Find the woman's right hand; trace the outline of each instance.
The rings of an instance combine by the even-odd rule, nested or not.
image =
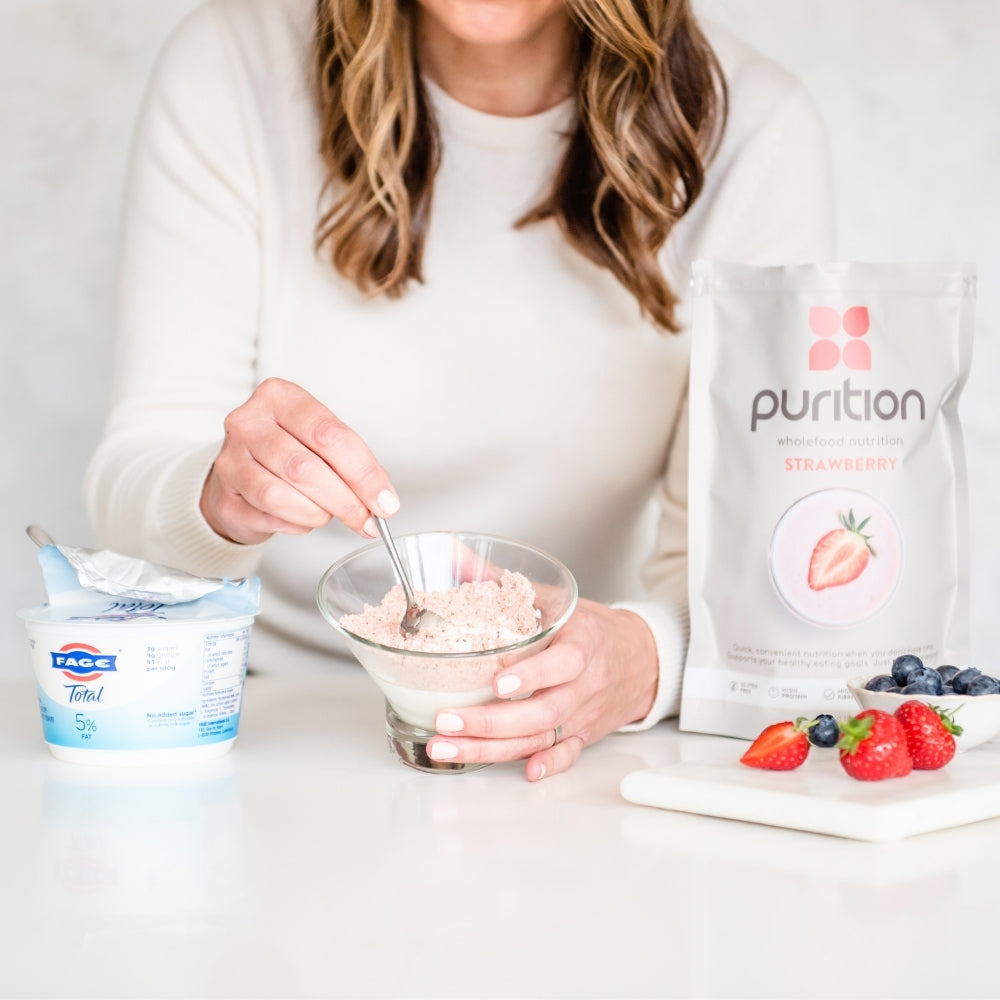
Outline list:
[[[258,386],[248,400],[225,417],[225,440],[203,487],[200,506],[204,517],[218,534],[241,544],[258,544],[275,533],[305,534],[335,518],[365,537],[378,537],[370,513],[389,517],[399,509],[399,501],[388,476],[360,436],[299,385],[271,377]]]

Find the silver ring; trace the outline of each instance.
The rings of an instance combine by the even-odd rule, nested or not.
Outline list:
[[[553,737],[554,737],[552,745],[553,747],[562,741],[563,737],[563,730],[561,726],[557,725],[553,731]]]

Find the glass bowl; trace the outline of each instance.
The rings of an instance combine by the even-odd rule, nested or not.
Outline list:
[[[446,592],[464,582],[497,579],[504,569],[524,575],[535,588],[535,606],[540,613],[540,631],[509,646],[472,652],[435,652],[408,650],[381,644],[351,632],[340,623],[343,616],[363,613],[366,606],[377,606],[397,581],[388,553],[380,541],[366,545],[331,565],[317,586],[317,604],[326,621],[343,637],[349,649],[379,687],[386,699],[386,725],[389,744],[396,756],[411,767],[430,772],[457,772],[477,769],[486,765],[434,761],[427,756],[426,743],[435,734],[434,721],[438,711],[487,703],[495,699],[492,678],[499,671],[546,648],[575,610],[578,594],[577,583],[568,569],[551,555],[530,545],[483,533],[440,531],[399,535],[394,540],[415,592]]]

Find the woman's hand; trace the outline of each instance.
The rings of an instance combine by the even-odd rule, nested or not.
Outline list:
[[[290,382],[271,377],[260,384],[246,402],[230,413],[224,422],[225,440],[203,487],[201,513],[217,533],[241,544],[257,544],[275,533],[304,534],[335,518],[363,536],[377,537],[369,512],[389,517],[400,508],[388,475],[359,436],[305,390]]]
[[[525,775],[531,782],[567,769],[576,761],[584,747],[625,725],[644,717],[652,706],[658,682],[657,655],[653,637],[644,621],[634,613],[581,599],[575,612],[547,649],[496,674],[493,689],[502,702],[441,712],[436,719],[437,735],[428,742],[428,753],[433,760],[460,762],[498,762],[526,758]],[[516,697],[534,691],[530,698]]]

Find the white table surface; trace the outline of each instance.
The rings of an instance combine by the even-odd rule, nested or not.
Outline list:
[[[667,723],[645,733],[614,735],[588,750],[569,773],[528,784],[519,765],[499,765],[469,774],[428,775],[404,767],[386,749],[381,696],[360,668],[331,661],[248,678],[240,733],[232,753],[208,766],[151,773],[70,764],[52,759],[43,743],[32,680],[0,682],[0,994],[4,997],[997,997],[1000,993],[996,935],[1000,927],[1000,819],[884,844],[872,844],[628,804],[618,784],[627,772],[671,762],[683,737]]]

